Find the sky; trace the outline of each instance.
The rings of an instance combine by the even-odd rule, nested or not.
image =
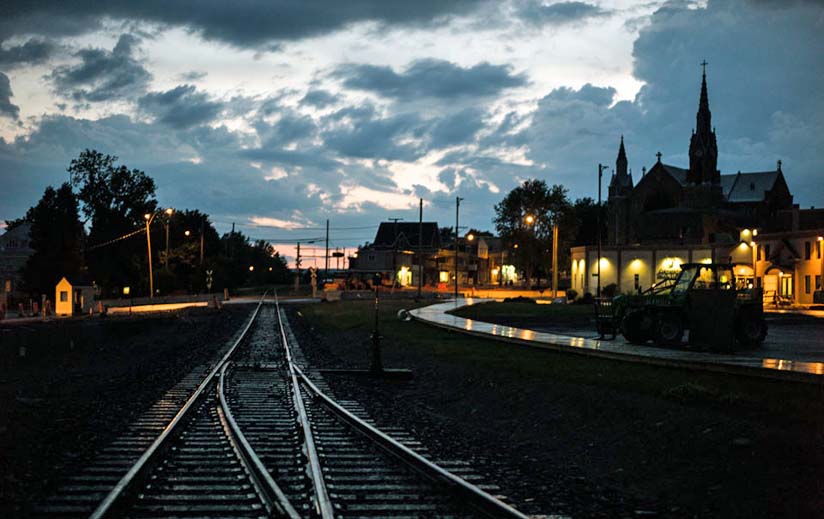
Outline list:
[[[721,173],[774,170],[779,159],[796,203],[803,207],[824,205],[821,151],[824,147],[824,3],[812,0],[635,1],[459,0],[239,1],[221,2],[109,1],[91,11],[84,0],[6,2],[0,8],[0,221],[18,217],[37,201],[46,187],[66,181],[68,163],[86,147],[119,157],[119,162],[146,172],[156,180],[158,202],[162,207],[196,208],[208,213],[221,233],[235,226],[252,238],[272,239],[284,254],[292,257],[294,241],[322,238],[329,219],[332,248],[352,248],[373,238],[379,221],[394,218],[417,222],[419,198],[424,200],[424,220],[454,226],[456,197],[461,197],[461,227],[493,230],[494,205],[523,180],[535,177],[568,188],[570,198],[597,197],[597,164],[613,166],[622,134],[634,179],[653,164],[659,150],[666,164],[688,166],[688,146],[698,104],[702,60],[706,60],[710,105],[717,133]]]

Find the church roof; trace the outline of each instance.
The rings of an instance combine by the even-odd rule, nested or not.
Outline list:
[[[765,192],[772,190],[779,176],[780,172],[776,170],[775,171],[740,173],[721,176],[721,182],[724,193],[728,201],[733,202],[758,202],[764,200]]]
[[[661,167],[681,185],[683,186],[687,184],[687,179],[688,169],[685,169],[670,165],[662,163],[660,163]]]

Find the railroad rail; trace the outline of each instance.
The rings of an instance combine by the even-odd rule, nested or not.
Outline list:
[[[158,428],[156,416],[149,420],[156,435],[143,451],[135,442],[117,443],[103,454],[102,469],[74,482],[72,495],[58,506],[44,507],[45,515],[105,517],[199,517],[212,516],[312,518],[381,517],[464,517],[523,518],[527,517],[467,480],[479,477],[461,463],[449,464],[450,470],[426,459],[415,440],[393,429],[393,437],[375,427],[353,402],[339,402],[330,396],[322,378],[307,370],[276,295],[274,305],[265,305],[263,296],[237,339],[180,406],[172,418]],[[144,446],[151,435],[138,424]],[[91,501],[96,505],[90,515],[81,513]],[[141,455],[124,471],[123,462],[134,459],[139,450]],[[165,414],[171,413],[171,404],[166,404]]]

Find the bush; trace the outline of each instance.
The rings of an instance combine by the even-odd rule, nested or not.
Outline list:
[[[602,297],[611,298],[615,296],[617,292],[617,286],[615,283],[611,283],[602,288],[601,293]]]
[[[508,297],[504,299],[504,302],[509,303],[523,303],[536,304],[535,299],[527,297],[521,296],[516,297]]]
[[[568,289],[566,292],[566,296],[569,301],[573,301],[577,298],[578,294],[577,290],[572,289]]]

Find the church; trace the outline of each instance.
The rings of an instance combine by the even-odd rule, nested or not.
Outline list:
[[[800,210],[794,202],[779,159],[774,170],[721,174],[717,166],[719,150],[710,112],[705,61],[695,126],[690,137],[688,168],[665,164],[659,151],[656,163],[635,182],[628,168],[627,148],[621,136],[615,168],[608,187],[606,239],[601,249],[599,266],[597,249],[591,246],[572,247],[571,285],[579,294],[596,293],[600,274],[602,288],[614,283],[620,293],[641,290],[661,280],[674,276],[684,262],[731,262],[736,264],[736,276],[743,285],[763,288],[767,297],[789,299],[791,303],[812,302],[814,292],[821,292],[822,244],[824,213],[821,209]],[[803,279],[804,287],[796,287]]]

